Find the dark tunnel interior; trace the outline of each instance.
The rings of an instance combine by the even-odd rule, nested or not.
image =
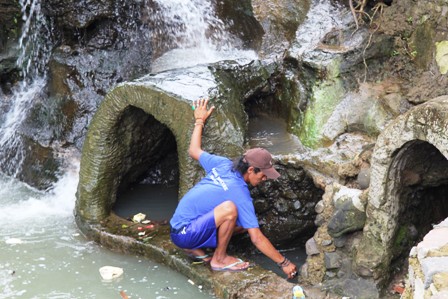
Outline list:
[[[118,135],[130,137],[123,137],[121,146],[127,147],[127,152],[123,160],[126,171],[123,175],[117,194],[117,199],[113,207],[115,214],[127,219],[132,219],[133,215],[140,213],[145,214],[147,220],[165,222],[169,220],[177,206],[178,196],[179,173],[177,147],[174,135],[167,127],[139,108],[129,107],[123,114],[118,125],[120,129]]]
[[[435,146],[427,142],[418,140],[409,142],[402,147],[394,159],[392,166],[393,177],[396,179],[396,191],[399,208],[397,222],[397,228],[392,246],[393,259],[393,264],[406,262],[411,248],[417,245],[432,228],[448,217],[448,201],[446,197],[448,193],[448,161]]]

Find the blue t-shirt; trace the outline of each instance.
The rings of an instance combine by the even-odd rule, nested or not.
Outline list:
[[[238,210],[237,225],[246,229],[259,227],[257,218],[248,187],[241,174],[237,171],[232,171],[232,161],[227,158],[203,152],[198,160],[207,174],[203,179],[184,195],[180,201],[176,210],[170,222],[171,226],[175,229],[179,229],[198,217],[207,213],[223,202],[229,200],[235,204]]]

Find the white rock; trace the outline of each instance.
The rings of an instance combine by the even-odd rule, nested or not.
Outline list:
[[[20,244],[24,242],[20,239],[16,238],[9,238],[5,240],[6,244],[14,245],[15,244]]]
[[[145,219],[146,217],[146,215],[141,213],[137,213],[139,214],[134,215],[132,220],[134,221],[132,222],[139,223]]]
[[[105,280],[112,280],[121,276],[124,272],[122,268],[110,266],[104,266],[103,268],[102,266],[99,270],[101,277]]]

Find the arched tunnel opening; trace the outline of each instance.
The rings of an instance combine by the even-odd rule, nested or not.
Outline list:
[[[151,115],[138,108],[131,106],[124,110],[118,122],[118,135],[129,140],[122,140],[123,146],[128,146],[127,153],[122,162],[126,170],[123,174],[117,192],[117,198],[112,208],[113,212],[120,217],[130,220],[139,213],[146,215],[146,220],[165,224],[173,214],[178,202],[179,174],[178,158],[176,141],[174,136],[168,127],[158,121]]]
[[[418,244],[429,231],[432,230],[434,225],[438,224],[448,217],[448,202],[445,195],[448,194],[448,161],[440,151],[433,145],[427,142],[419,140],[415,140],[406,143],[398,152],[392,162],[390,171],[391,177],[395,182],[395,191],[398,208],[396,228],[394,237],[391,246],[392,254],[391,269],[397,274],[407,271],[408,265],[407,265],[410,249]]]

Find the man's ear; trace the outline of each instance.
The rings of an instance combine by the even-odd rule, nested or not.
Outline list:
[[[254,171],[254,167],[253,166],[249,166],[247,170],[247,173],[253,173]]]

